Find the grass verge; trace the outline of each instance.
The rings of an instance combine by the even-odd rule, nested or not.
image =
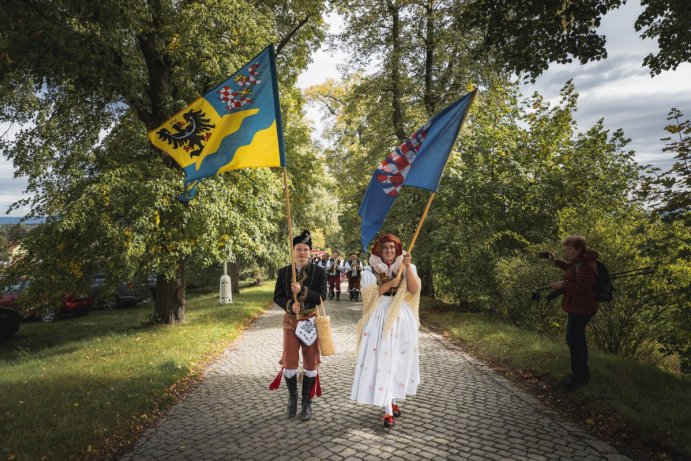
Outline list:
[[[63,320],[48,324],[37,322],[23,324],[15,339],[0,343],[0,459],[32,460],[49,459],[108,459],[126,448],[135,436],[192,384],[206,364],[237,336],[250,321],[264,311],[272,294],[272,286],[247,288],[229,305],[218,306],[217,290],[188,290],[186,306],[187,323],[183,325],[146,327],[141,325],[154,310],[151,304],[108,311],[92,311],[88,316]]]
[[[521,382],[540,397],[579,420],[596,433],[607,438],[623,449],[634,450],[635,457],[662,459],[691,459],[691,380],[686,377],[676,376],[639,362],[591,349],[589,361],[592,377],[590,384],[570,394],[564,393],[559,385],[570,372],[568,349],[563,341],[545,337],[489,317],[485,314],[458,312],[454,307],[433,299],[423,299],[420,313],[423,324],[460,344],[512,380]]]

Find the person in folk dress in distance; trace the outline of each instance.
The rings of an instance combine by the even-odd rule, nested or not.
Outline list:
[[[371,266],[363,270],[361,283],[363,304],[363,314],[356,330],[357,342],[357,359],[351,394],[351,399],[360,403],[381,406],[384,412],[384,427],[394,427],[394,417],[401,416],[401,410],[396,401],[415,394],[420,380],[418,339],[419,321],[420,280],[409,255],[403,252],[400,240],[392,234],[384,234],[378,238],[373,247],[369,262]],[[401,265],[405,267],[400,280],[395,277]]]

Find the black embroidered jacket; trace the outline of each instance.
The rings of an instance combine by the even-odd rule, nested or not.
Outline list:
[[[296,272],[296,280],[302,287],[302,291],[297,295],[298,300],[301,304],[301,315],[311,314],[316,310],[322,299],[326,298],[327,290],[327,282],[326,271],[321,267],[315,264],[308,263],[302,270]],[[279,270],[274,293],[274,302],[280,306],[288,313],[292,313],[293,298],[293,294],[290,286],[292,281],[291,266],[287,265]]]

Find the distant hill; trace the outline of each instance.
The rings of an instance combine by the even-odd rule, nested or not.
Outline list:
[[[16,217],[0,216],[0,225],[11,225],[19,223],[21,219],[21,217]],[[30,219],[32,220],[25,221],[24,224],[39,224],[45,221],[42,219]]]

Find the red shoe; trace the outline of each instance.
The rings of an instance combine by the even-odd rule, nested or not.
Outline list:
[[[384,427],[386,428],[390,428],[394,426],[395,424],[394,419],[392,415],[385,414],[383,420],[384,418]]]
[[[392,404],[392,412],[394,417],[400,417],[402,412],[399,406],[395,404]]]

